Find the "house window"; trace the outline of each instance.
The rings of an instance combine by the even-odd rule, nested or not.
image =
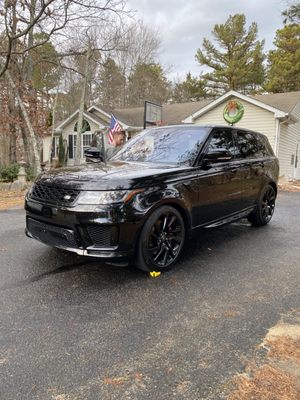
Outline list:
[[[85,149],[89,148],[92,141],[92,136],[94,136],[90,133],[85,133],[81,135],[82,146],[81,147],[81,158],[83,158]],[[74,134],[73,137],[73,157],[75,160],[76,155],[77,139],[77,134]],[[71,158],[70,156],[69,158]]]
[[[91,131],[90,125],[88,121],[87,120],[83,120],[82,128],[81,133],[83,133],[87,131]],[[74,127],[74,131],[77,132],[77,129],[78,123],[77,121]]]
[[[88,134],[84,133],[82,136],[82,157],[84,157],[84,151],[88,148],[90,147],[92,140],[92,134]]]
[[[56,158],[58,157],[59,141],[59,136],[54,136],[52,142],[52,147],[51,158]]]

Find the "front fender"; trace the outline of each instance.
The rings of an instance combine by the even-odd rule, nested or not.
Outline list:
[[[166,187],[164,188],[155,188],[147,189],[141,195],[137,196],[135,200],[132,205],[136,213],[140,214],[139,228],[136,233],[135,242],[137,241],[141,231],[145,223],[151,214],[160,207],[166,205],[172,206],[180,212],[184,219],[188,233],[191,229],[192,224],[191,220],[190,205],[183,195],[174,187]]]

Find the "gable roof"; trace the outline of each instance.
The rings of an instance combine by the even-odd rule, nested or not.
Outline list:
[[[193,123],[195,119],[199,117],[217,106],[232,97],[236,97],[240,99],[264,109],[273,113],[276,118],[282,118],[288,116],[288,111],[283,110],[278,108],[283,101],[282,101],[284,97],[277,98],[276,94],[270,95],[267,100],[270,104],[265,101],[264,97],[269,95],[265,95],[253,96],[253,97],[245,95],[232,90],[219,97],[202,108],[195,113],[191,115],[183,120],[184,123]],[[297,102],[294,98],[290,102],[286,102],[286,106],[282,108],[285,108],[288,104],[290,107],[293,101],[295,106]],[[271,103],[278,105],[275,108]],[[284,94],[288,97],[289,92]]]
[[[61,122],[59,122],[55,129],[56,132],[61,130],[73,120],[78,115],[79,111],[80,110],[76,110],[73,114],[71,114],[68,118]],[[87,119],[88,119],[101,126],[101,127],[105,126],[103,124],[103,121],[96,115],[88,111],[84,111],[83,116]]]

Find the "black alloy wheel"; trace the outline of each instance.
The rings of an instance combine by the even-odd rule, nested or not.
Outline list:
[[[261,199],[255,211],[248,216],[249,222],[254,226],[262,226],[268,224],[272,218],[274,212],[275,206],[276,194],[274,189],[271,185],[267,185],[262,194]]]
[[[180,213],[175,208],[168,206],[162,206],[152,214],[146,222],[142,230],[138,246],[136,265],[139,269],[146,271],[150,271],[154,270],[159,271],[168,269],[174,265],[177,261],[183,248],[185,237],[185,226],[184,221]]]

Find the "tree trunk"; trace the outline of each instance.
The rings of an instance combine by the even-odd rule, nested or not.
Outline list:
[[[83,124],[83,115],[85,107],[85,103],[89,72],[89,62],[91,54],[91,45],[89,40],[86,56],[85,65],[85,71],[83,80],[83,84],[81,97],[79,109],[79,113],[77,125],[76,146],[76,151],[74,165],[80,165],[81,153],[82,130]]]
[[[15,92],[13,89],[8,91],[9,100],[8,104],[9,116],[9,128],[10,132],[9,143],[9,157],[10,163],[17,163],[17,158],[16,154],[17,150],[17,133],[15,121],[15,117],[17,114],[15,96]],[[17,25],[16,2],[11,2],[12,12],[12,23],[11,27],[12,35],[16,34]],[[12,68],[16,70],[16,62],[15,57],[12,57]],[[11,50],[13,53],[16,49],[16,41],[13,41]]]
[[[22,139],[24,148],[23,155],[27,164],[31,166],[32,164],[33,166],[34,160],[32,154],[30,143],[28,141],[27,133],[25,127],[20,124],[19,127],[19,135]],[[22,114],[21,109],[22,108],[18,107],[18,112],[20,121],[22,118]]]
[[[17,152],[17,132],[15,120],[15,115],[16,117],[17,113],[15,101],[15,94],[14,90],[9,90],[9,100],[8,104],[9,120],[9,160],[11,164],[16,163],[17,161],[16,150]]]
[[[56,113],[57,106],[58,100],[58,88],[56,92],[56,93],[52,110],[52,118],[51,135],[51,139],[48,156],[48,160],[47,164],[49,168],[51,165],[52,146],[53,142],[54,135],[55,131]]]
[[[16,134],[10,131],[9,144],[9,160],[10,164],[13,164],[17,162],[16,152],[17,146],[17,141]]]
[[[33,62],[31,54],[32,54],[30,50],[27,55],[27,60],[26,67],[24,75],[25,75],[25,80],[29,81],[32,80],[33,70]],[[34,20],[36,12],[36,0],[30,0],[29,10],[30,16],[30,24]],[[28,39],[27,44],[28,48],[32,47],[34,43],[34,31],[33,27],[29,30],[28,35]]]
[[[7,69],[6,74],[7,78],[10,85],[13,89],[15,91],[16,97],[17,100],[21,111],[21,113],[26,124],[30,140],[31,147],[34,157],[34,172],[37,174],[41,172],[41,162],[40,158],[38,141],[28,115],[27,111],[19,93],[19,92],[11,76],[9,71]]]

